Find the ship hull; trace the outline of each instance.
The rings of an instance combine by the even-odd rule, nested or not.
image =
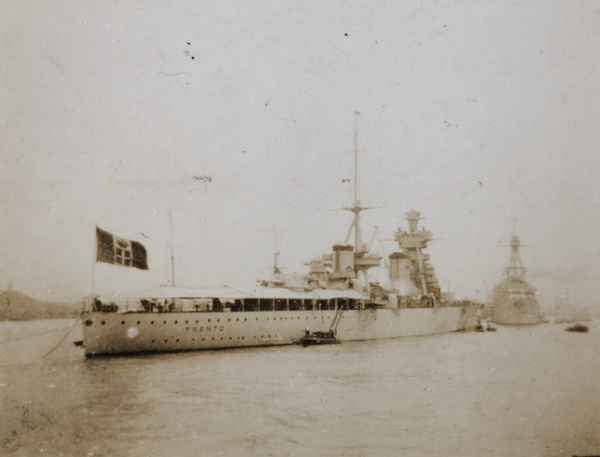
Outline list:
[[[336,310],[319,310],[321,311],[224,312],[116,313],[88,312],[83,314],[83,345],[87,356],[97,355],[184,351],[213,349],[298,344],[308,328],[312,331],[328,331],[335,316]],[[475,325],[474,311],[464,307],[442,307],[436,308],[388,309],[364,309],[343,311],[336,333],[338,341],[361,341],[436,334],[464,330]]]
[[[524,303],[522,301],[516,302],[509,300],[495,304],[492,313],[492,319],[494,323],[504,325],[535,325],[541,323],[540,311],[536,300],[531,300]]]
[[[536,298],[534,289],[526,283],[503,283],[496,287],[492,302],[492,319],[494,323],[505,325],[535,325],[541,323],[541,315],[539,305]]]

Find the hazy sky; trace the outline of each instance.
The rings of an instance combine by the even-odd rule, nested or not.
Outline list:
[[[396,249],[392,232],[406,225],[404,213],[413,208],[423,213],[425,227],[440,238],[430,245],[430,255],[443,289],[450,286],[461,295],[482,299],[501,278],[510,256],[508,245],[515,228],[525,247],[520,251],[531,283],[540,290],[540,301],[546,305],[565,294],[572,302],[597,303],[600,292],[600,154],[600,2],[596,0],[472,1],[240,1],[0,1],[0,289],[10,284],[29,295],[48,300],[77,300],[92,291],[105,292],[141,289],[167,283],[171,277],[168,209],[172,208],[176,284],[184,286],[245,285],[267,275],[272,267],[275,229],[281,264],[287,272],[306,271],[303,263],[330,250],[331,244],[343,241],[353,215],[335,210],[351,203],[353,163],[355,110],[358,136],[361,203],[382,208],[363,213],[363,229],[368,242],[377,224],[386,256]],[[140,271],[95,263],[95,226],[146,245],[150,271]],[[210,182],[192,180],[194,176],[210,176]]]

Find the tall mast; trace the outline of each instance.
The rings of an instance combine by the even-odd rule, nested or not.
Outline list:
[[[171,260],[172,286],[175,287],[175,282],[174,263],[174,259],[173,238],[173,233],[172,214],[172,210],[173,209],[169,208],[169,216],[170,236],[170,240]]]
[[[357,117],[360,113],[355,110],[354,123],[354,207],[356,208],[358,205],[358,158],[357,135]],[[358,248],[358,245],[354,246]]]
[[[354,198],[353,207],[343,208],[354,213],[354,217],[345,240],[345,244],[348,244],[353,228],[355,241],[354,245],[355,251],[364,253],[367,252],[367,247],[363,244],[361,231],[360,228],[360,212],[367,209],[360,206],[360,203],[358,199],[358,157],[357,134],[357,116],[361,114],[355,110],[354,125]]]
[[[357,117],[361,114],[355,110],[354,125],[354,199],[353,206],[343,208],[354,213],[354,217],[346,237],[345,244],[349,244],[350,237],[353,229],[354,231],[354,268],[356,272],[364,274],[367,290],[369,286],[367,274],[369,269],[375,267],[379,267],[381,262],[381,256],[375,254],[369,253],[369,247],[363,241],[360,226],[360,212],[372,208],[368,207],[362,207],[359,200],[358,177],[358,153],[357,130]]]

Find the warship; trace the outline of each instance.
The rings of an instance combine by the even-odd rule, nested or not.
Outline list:
[[[389,277],[385,283],[369,282],[367,270],[379,266],[383,257],[367,252],[364,244],[358,250],[349,244],[334,245],[331,253],[312,260],[308,274],[283,275],[276,266],[273,277],[248,288],[219,287],[205,288],[162,287],[124,296],[118,294],[91,296],[83,316],[83,345],[86,355],[123,354],[280,345],[300,343],[307,336],[331,335],[335,342],[371,340],[435,334],[458,331],[475,326],[475,306],[470,302],[446,301],[440,291],[434,271],[424,250],[432,232],[416,229],[420,214],[414,210],[407,213],[409,231],[398,230],[395,235],[400,250],[389,255]],[[355,206],[355,223],[357,233],[359,207]]]
[[[434,270],[425,251],[432,238],[431,232],[417,229],[421,214],[413,210],[406,213],[409,231],[397,230],[394,238],[400,248],[385,261],[389,271],[388,279],[382,283],[369,281],[369,270],[381,267],[383,256],[372,253],[361,237],[360,213],[368,208],[361,206],[357,191],[357,153],[355,132],[354,205],[345,209],[355,214],[344,243],[334,245],[331,252],[314,259],[307,264],[309,272],[305,274],[283,274],[277,265],[277,252],[272,276],[249,287],[183,288],[173,285],[128,295],[102,295],[89,297],[82,318],[84,350],[87,356],[283,345],[308,343],[321,344],[427,335],[458,331],[475,326],[475,308],[471,302],[447,301],[441,293]],[[136,243],[116,238],[112,244],[105,233],[101,258],[109,263],[135,266],[135,255],[124,253],[123,247]],[[137,242],[138,268],[148,268],[144,260],[140,258],[141,248]],[[354,244],[349,242],[354,231]]]
[[[520,243],[519,236],[513,235],[511,239],[511,255],[509,264],[505,271],[505,278],[494,287],[491,297],[491,309],[493,322],[506,325],[534,325],[541,323],[541,315],[539,305],[536,296],[538,291],[525,280],[526,269],[522,264],[519,253]]]

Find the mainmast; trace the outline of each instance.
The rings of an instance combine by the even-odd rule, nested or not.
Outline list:
[[[380,266],[382,257],[374,254],[369,253],[369,247],[363,242],[360,224],[360,212],[372,208],[368,207],[362,207],[359,200],[358,179],[358,154],[357,131],[357,117],[361,114],[355,110],[354,125],[354,199],[353,206],[344,208],[346,210],[352,212],[354,216],[345,240],[345,244],[348,245],[353,229],[354,231],[354,269],[358,272],[362,272],[366,275],[367,269]]]
[[[345,244],[348,244],[353,230],[354,230],[354,247],[356,253],[364,253],[368,252],[367,246],[363,243],[361,230],[360,227],[360,212],[371,208],[369,208],[360,206],[358,191],[358,157],[357,134],[357,116],[361,114],[355,110],[354,125],[354,199],[353,206],[343,208],[346,210],[354,213],[354,216],[345,240]]]
[[[333,253],[324,255],[318,259],[314,259],[310,262],[311,274],[322,279],[330,287],[340,289],[353,288],[359,288],[362,283],[363,293],[369,294],[370,286],[368,276],[368,269],[381,266],[382,257],[369,252],[369,248],[363,241],[360,226],[360,212],[370,208],[362,207],[359,200],[358,181],[358,156],[357,133],[357,116],[361,114],[355,110],[354,131],[354,199],[352,207],[346,207],[342,209],[353,212],[354,216],[344,243],[333,245]],[[354,229],[354,247],[349,243],[351,235]],[[330,272],[325,268],[331,268]],[[358,279],[357,283],[353,279]]]

